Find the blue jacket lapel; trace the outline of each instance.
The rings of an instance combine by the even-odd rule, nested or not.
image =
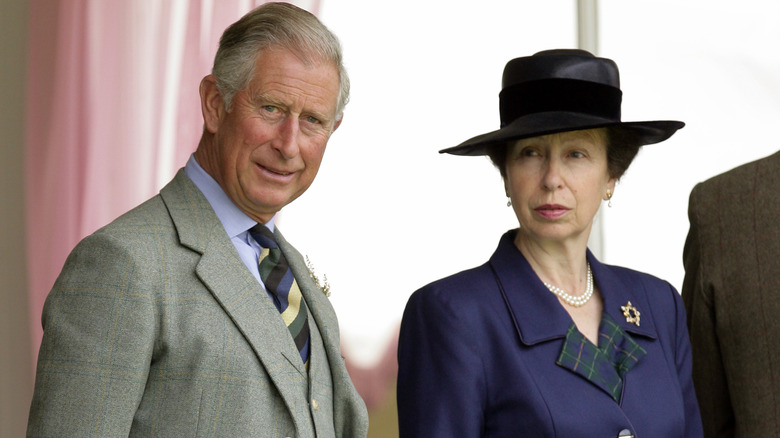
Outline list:
[[[572,319],[560,304],[556,296],[545,287],[523,255],[514,245],[513,240],[515,232],[511,231],[503,236],[498,247],[489,262],[504,300],[512,316],[518,336],[524,345],[529,346],[552,340],[567,338],[568,333],[571,342],[579,342],[575,337],[579,334],[580,341],[584,339],[578,331],[573,338],[569,330],[573,323]],[[589,250],[586,255],[592,269],[595,282],[602,296],[604,303],[604,311],[623,331],[649,339],[657,339],[657,334],[650,313],[646,291],[639,290],[643,285],[629,280],[627,276],[621,275],[622,270],[600,263]],[[646,312],[639,326],[627,321],[621,308],[629,302],[641,312]],[[593,383],[611,395],[614,393],[614,385],[604,385]],[[550,365],[554,367],[553,358]]]
[[[490,259],[489,264],[495,275],[505,301],[513,317],[518,335],[523,343],[530,346],[540,342],[565,337],[572,320],[556,298],[543,284],[524,257],[513,243],[514,232],[510,231],[503,236],[495,252]],[[657,338],[657,332],[650,314],[651,310],[647,300],[647,292],[641,290],[643,284],[631,282],[615,268],[601,263],[588,251],[587,256],[593,272],[594,280],[602,296],[604,303],[604,310],[627,332],[653,339]],[[628,322],[620,309],[630,301],[644,315],[639,326]]]
[[[632,335],[638,335],[650,339],[656,339],[658,335],[651,313],[651,308],[647,300],[648,294],[642,283],[632,281],[624,275],[625,269],[602,264],[588,251],[588,259],[591,265],[595,282],[601,293],[604,304],[604,312],[609,314],[622,329]],[[626,317],[623,313],[622,307],[629,303],[640,312],[640,325],[628,322]]]
[[[512,316],[519,337],[522,343],[529,346],[542,342],[565,337],[568,328],[573,321],[561,306],[556,298],[543,284],[519,250],[515,247],[513,242],[514,232],[510,231],[502,236],[498,247],[490,259],[489,264],[495,275],[499,287]]]

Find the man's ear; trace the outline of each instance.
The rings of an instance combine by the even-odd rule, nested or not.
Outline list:
[[[339,114],[333,125],[333,127],[331,131],[331,134],[336,131],[337,128],[339,127],[343,120],[343,112],[340,114]]]
[[[213,134],[217,132],[220,122],[226,111],[223,98],[216,85],[216,78],[212,75],[207,75],[201,81],[199,90],[201,103],[201,108],[205,127],[207,131]]]

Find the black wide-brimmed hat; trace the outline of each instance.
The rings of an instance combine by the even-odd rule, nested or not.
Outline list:
[[[502,89],[499,95],[501,124],[500,129],[471,138],[457,146],[439,151],[457,155],[486,155],[490,149],[515,140],[568,131],[606,127],[619,132],[622,145],[639,146],[661,142],[684,126],[683,122],[671,121],[621,122],[622,93],[620,89],[618,67],[612,60],[598,57],[584,50],[568,49],[558,49],[539,52],[531,56],[517,58],[508,62],[503,72]]]

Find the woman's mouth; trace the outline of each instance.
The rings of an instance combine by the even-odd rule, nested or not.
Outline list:
[[[550,220],[557,219],[566,214],[570,210],[563,206],[555,204],[546,204],[536,208],[535,211],[541,216],[545,218]]]

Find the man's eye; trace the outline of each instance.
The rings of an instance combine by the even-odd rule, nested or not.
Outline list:
[[[272,105],[267,105],[263,107],[266,112],[268,112],[273,113],[278,111],[278,108]]]

